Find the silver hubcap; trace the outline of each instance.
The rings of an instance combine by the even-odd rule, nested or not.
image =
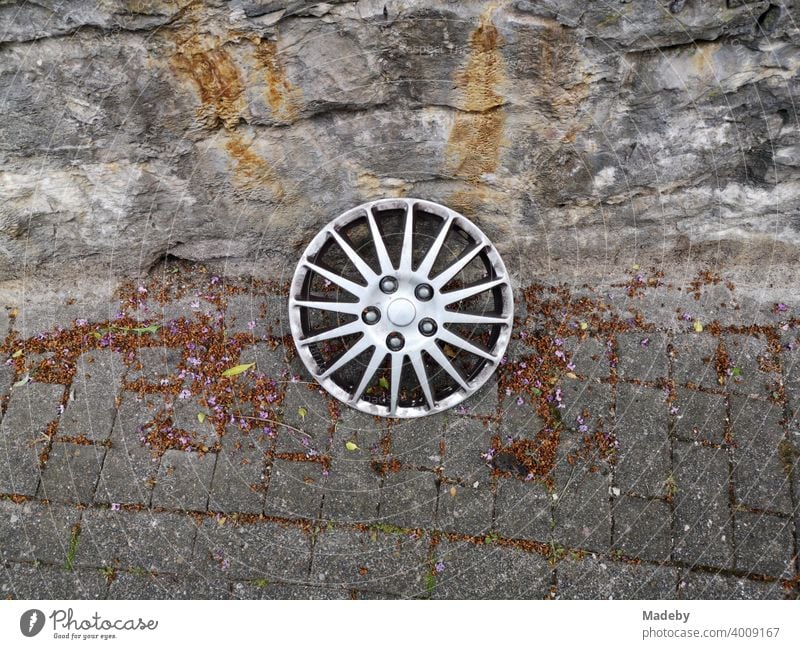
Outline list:
[[[387,312],[390,321],[397,326],[405,326],[411,324],[414,320],[416,316],[416,311],[414,306],[408,299],[400,298],[392,301],[389,305]]]
[[[364,412],[381,416],[416,417],[452,408],[476,391],[496,370],[510,337],[513,314],[513,299],[507,273],[499,254],[481,231],[465,217],[439,204],[416,199],[385,199],[355,207],[332,221],[310,242],[295,271],[290,292],[290,324],[299,355],[311,373],[335,397]]]

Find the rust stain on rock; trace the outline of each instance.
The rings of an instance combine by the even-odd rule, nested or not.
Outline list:
[[[285,68],[278,54],[276,42],[270,41],[262,41],[257,44],[254,57],[258,64],[264,69],[266,86],[265,95],[266,102],[270,109],[274,118],[283,122],[292,123],[297,119],[302,102],[302,93],[300,89],[291,83],[287,77]]]
[[[499,90],[505,80],[504,63],[499,50],[501,39],[495,26],[491,23],[490,12],[486,12],[478,27],[470,36],[469,54],[465,66],[455,77],[455,82],[461,93],[462,109],[456,116],[448,139],[446,155],[446,167],[449,172],[458,177],[474,182],[478,181],[483,174],[493,172],[497,166],[503,126],[505,119],[502,107],[504,99]]]
[[[239,71],[222,38],[203,25],[199,6],[194,5],[187,7],[183,22],[171,34],[177,48],[170,61],[174,70],[192,80],[200,97],[201,105],[197,110],[198,118],[209,128],[217,128],[220,124],[229,129],[234,128],[245,113],[247,107],[244,95],[244,85]]]
[[[255,152],[250,144],[239,133],[233,133],[228,136],[225,146],[234,163],[235,180],[238,188],[248,190],[260,190],[265,188],[269,190],[274,200],[282,201],[285,197],[284,188],[275,173],[273,165]]]

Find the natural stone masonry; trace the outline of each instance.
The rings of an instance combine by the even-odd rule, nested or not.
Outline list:
[[[0,423],[6,448],[29,452],[29,465],[6,457],[0,465],[5,475],[27,475],[27,492],[0,491],[0,593],[13,597],[206,598],[674,598],[727,597],[760,599],[797,597],[798,461],[792,415],[798,392],[796,369],[797,322],[776,303],[749,308],[761,324],[754,329],[710,325],[701,333],[680,312],[700,307],[675,288],[654,287],[641,298],[625,296],[625,317],[612,300],[589,291],[578,302],[564,288],[526,291],[533,329],[524,326],[496,376],[496,399],[417,420],[390,422],[359,413],[308,387],[310,379],[273,336],[255,343],[250,329],[221,337],[231,363],[256,364],[232,378],[208,369],[217,329],[247,306],[225,304],[219,280],[197,268],[176,282],[205,301],[204,316],[190,314],[146,333],[125,332],[126,320],[105,341],[89,334],[107,325],[84,323],[77,338],[71,329],[23,340],[12,335],[1,347],[13,386]],[[65,433],[66,414],[81,403],[80,382],[91,382],[94,357],[123,359],[113,370],[124,382],[86,400],[91,427],[111,414],[110,434]],[[628,320],[642,304],[662,323]],[[784,389],[759,375],[748,385],[745,372],[780,375]],[[34,367],[57,368],[31,382],[20,381]],[[179,377],[188,364],[202,377],[202,385]],[[743,315],[721,317],[735,307],[717,307],[720,321],[740,322]],[[202,317],[190,340],[180,334]]]

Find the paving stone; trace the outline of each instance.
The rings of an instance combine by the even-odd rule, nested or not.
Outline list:
[[[258,342],[258,343],[243,346],[239,358],[239,363],[255,363],[255,368],[257,372],[263,374],[268,377],[278,380],[286,380],[282,377],[288,368],[288,360],[286,357],[286,350],[281,344],[274,347],[268,342]]]
[[[530,539],[542,542],[549,542],[552,538],[553,519],[552,506],[555,502],[547,488],[539,482],[526,482],[513,478],[498,480],[497,495],[495,506],[495,529],[502,537],[521,539]],[[440,503],[447,498],[444,494],[440,499]],[[491,516],[491,501],[489,501],[489,511]]]
[[[349,593],[342,588],[323,588],[302,584],[269,583],[257,582],[235,582],[232,587],[233,597],[237,599],[248,600],[347,600],[352,599]]]
[[[96,569],[72,570],[68,571],[60,567],[42,564],[38,565],[15,563],[0,564],[0,597],[4,599],[9,598],[31,600],[65,600],[88,599],[104,599],[108,588],[107,580]]]
[[[533,439],[536,435],[545,425],[536,412],[535,408],[526,396],[522,404],[518,404],[515,398],[505,397],[503,400],[501,409],[502,413],[502,431],[506,434],[518,439]]]
[[[675,519],[675,543],[674,552],[676,557],[691,564],[727,568],[731,568],[733,559],[732,534],[732,520],[729,508],[728,481],[728,460],[726,451],[690,443],[677,442],[674,449]]]
[[[775,371],[765,372],[761,370],[762,364],[766,367],[774,366],[777,368],[776,360],[769,351],[765,340],[754,336],[735,334],[726,334],[722,338],[730,360],[731,366],[740,369],[738,376],[732,376],[726,381],[726,385],[730,391],[737,393],[763,397],[770,394],[779,381],[779,372]]]
[[[175,450],[167,450],[162,457],[152,496],[152,506],[203,512],[207,506],[216,457],[216,453],[201,453]]]
[[[221,441],[221,450],[218,454],[211,486],[209,509],[213,511],[255,513],[263,511],[265,478],[265,454],[273,444],[271,439],[253,430],[247,435],[234,427],[229,427]]]
[[[0,339],[4,340],[10,330],[10,321],[9,308],[5,306],[0,307]]]
[[[753,573],[789,579],[794,575],[794,564],[793,549],[794,545],[792,520],[777,517],[772,515],[739,511],[735,516],[736,567],[740,570],[747,570]]]
[[[193,442],[199,446],[204,445],[210,447],[216,444],[220,440],[212,419],[208,417],[201,423],[197,417],[198,413],[207,410],[194,399],[179,399],[173,403],[173,407],[167,411],[175,428],[191,433]]]
[[[555,502],[553,538],[564,546],[571,548],[581,548],[597,551],[607,551],[611,543],[611,509],[609,492],[610,484],[609,476],[599,472],[592,473],[581,468],[568,477],[563,474],[557,476],[557,498]]]
[[[757,580],[751,580],[738,577],[712,573],[691,571],[683,575],[678,590],[680,599],[725,600],[761,600],[784,599],[788,593],[779,582],[769,582]]]
[[[734,487],[737,500],[755,508],[786,513],[792,513],[792,505],[789,487],[789,477],[783,465],[780,450],[784,437],[784,431],[782,426],[783,410],[781,406],[733,395],[730,399],[732,433],[736,446],[733,452],[734,462]]]
[[[5,415],[0,423],[0,493],[11,493],[29,496],[33,496],[36,492],[40,477],[39,456],[44,447],[45,438],[43,437],[48,425],[58,417],[58,408],[64,392],[64,386],[38,383],[29,384],[13,389]]]
[[[264,510],[267,515],[290,518],[319,519],[324,488],[323,467],[320,463],[274,459],[270,471],[269,485],[266,496],[266,502]]]
[[[224,316],[224,325],[228,335],[244,333],[250,333],[257,339],[263,339],[268,333],[267,325],[275,318],[265,318],[267,306],[263,295],[249,291],[245,293],[229,295],[225,298],[226,304],[223,310]]]
[[[727,417],[725,396],[700,392],[678,387],[676,391],[676,399],[672,405],[678,410],[673,428],[673,434],[680,439],[688,441],[706,441],[715,444],[722,444],[724,440]]]
[[[164,347],[146,347],[138,349],[136,359],[129,369],[125,377],[126,381],[130,382],[142,379],[147,383],[154,384],[159,384],[162,379],[170,379],[177,382],[178,366],[182,359],[182,352],[180,348]]]
[[[75,566],[111,566],[127,569],[133,568],[160,573],[186,570],[191,556],[197,526],[190,516],[168,512],[156,512],[148,510],[135,511],[100,508],[84,510],[81,520],[81,532],[78,540]]]
[[[275,451],[281,453],[306,452],[310,446],[321,452],[326,452],[328,445],[328,431],[332,426],[328,398],[321,393],[321,388],[309,390],[307,385],[303,383],[291,383],[286,385],[285,397],[281,405],[282,421],[295,429],[300,429],[303,434],[285,426],[279,426],[276,432],[277,436]]]
[[[668,503],[660,500],[623,496],[615,501],[613,509],[614,513],[614,548],[629,557],[660,561],[670,559],[672,531],[671,526],[671,511]]]
[[[610,367],[607,347],[605,342],[591,336],[584,338],[571,336],[565,339],[564,348],[567,361],[574,365],[576,374],[587,379],[606,378],[610,375]]]
[[[185,317],[188,321],[196,320],[199,315],[220,316],[216,304],[204,299],[201,291],[193,290],[178,297],[174,297],[164,304],[159,304],[151,299],[130,315],[140,322],[156,323],[162,326],[167,326],[174,321]]]
[[[430,472],[407,470],[402,470],[398,472],[388,472],[384,478],[381,493],[379,522],[410,528],[422,527],[427,528],[433,527],[436,513],[438,490],[438,481],[436,475]]]
[[[311,578],[313,583],[334,587],[372,590],[408,596],[418,595],[424,592],[423,578],[430,566],[427,559],[429,542],[425,537],[413,538],[407,534],[385,534],[381,532],[359,532],[335,527],[320,534],[314,548]]]
[[[150,449],[144,446],[141,440],[144,434],[143,427],[156,416],[157,411],[163,404],[163,398],[159,395],[146,395],[141,398],[130,392],[124,392],[111,434],[111,447],[107,450],[95,496],[96,501],[103,503],[136,504],[149,505],[156,474],[160,463],[159,457]]]
[[[227,581],[220,579],[207,578],[194,575],[188,577],[164,574],[155,575],[151,574],[138,574],[127,572],[119,572],[111,582],[108,591],[108,599],[125,600],[199,600],[215,600],[228,599],[230,595],[230,586]]]
[[[391,438],[390,428],[387,419],[378,418],[351,408],[345,407],[342,411],[337,422],[331,441],[331,447],[330,452],[333,457],[346,458],[352,459],[354,453],[346,448],[347,442],[352,442],[361,448],[361,452],[373,456],[383,455],[385,444],[383,440]]]
[[[76,319],[85,319],[92,322],[100,322],[114,317],[116,310],[110,303],[107,295],[92,294],[93,287],[87,287],[84,283],[74,282],[64,282],[54,290],[52,286],[40,285],[34,280],[26,286],[26,295],[21,297],[18,312],[13,324],[13,330],[18,333],[20,339],[27,339],[41,332],[56,331],[60,328],[67,329],[74,326]]]
[[[322,483],[324,499],[322,509],[322,520],[356,523],[371,523],[377,519],[380,496],[381,477],[372,469],[367,459],[355,457],[351,459],[334,459],[331,463],[329,474]]]
[[[668,376],[668,352],[667,347],[669,340],[665,334],[659,332],[622,333],[617,336],[617,376],[622,379],[629,380],[654,381]]]
[[[583,381],[567,379],[562,382],[562,403],[564,407],[560,409],[561,419],[565,426],[576,431],[580,425],[578,420],[579,416],[588,427],[589,433],[597,430],[610,431],[613,426],[612,412],[613,400],[611,386],[591,381]]]
[[[444,459],[443,463],[445,475],[452,478],[459,478],[470,484],[476,480],[484,480],[489,474],[485,459],[481,457],[491,446],[491,436],[497,434],[497,428],[491,424],[485,424],[477,420],[467,417],[457,417],[448,423],[444,431]]]
[[[673,378],[678,385],[690,384],[712,389],[720,389],[716,366],[716,354],[719,341],[717,337],[703,333],[683,333],[674,337],[672,343],[673,352],[672,361],[672,370]]]
[[[496,416],[500,408],[498,396],[498,386],[496,377],[493,374],[478,391],[460,404],[459,409],[466,414],[479,417],[486,416]]]
[[[390,428],[391,448],[391,454],[405,466],[414,467],[436,468],[442,463],[441,446],[444,429],[447,423],[445,415],[439,414],[409,421],[401,420]]]
[[[679,572],[674,568],[641,564],[631,564],[587,557],[580,559],[569,557],[556,565],[558,599],[627,599],[631,600],[650,599],[674,599],[676,595],[676,586]]]
[[[110,437],[116,411],[116,400],[125,368],[118,353],[108,350],[94,350],[83,354],[79,358],[74,379],[70,388],[71,397],[60,420],[58,434],[63,437],[83,437],[95,441],[103,441]]]
[[[2,420],[4,408],[2,406],[3,402],[7,399],[11,391],[11,387],[14,381],[15,371],[13,366],[7,365],[3,362],[0,362],[0,420]]]
[[[488,533],[492,527],[492,516],[494,497],[487,480],[476,487],[472,485],[460,486],[444,484],[440,485],[438,505],[436,519],[436,528],[446,531],[478,536]],[[517,505],[514,513],[523,508]],[[451,494],[454,487],[455,495]]]
[[[307,579],[311,557],[311,538],[298,527],[261,520],[237,524],[208,519],[199,526],[194,553],[194,565],[202,573],[215,578],[244,579],[266,579],[270,581],[298,581]]]
[[[3,560],[31,561],[36,560],[61,564],[66,557],[74,527],[79,521],[80,511],[74,507],[43,503],[36,501],[25,501],[18,504],[8,500],[0,500],[0,552]]]
[[[86,504],[92,502],[106,451],[102,446],[55,442],[52,446],[47,463],[42,473],[39,492],[41,497],[53,501],[62,501]]]
[[[618,384],[617,391],[616,426],[614,430],[619,445],[617,462],[615,468],[615,482],[622,491],[644,496],[664,496],[664,485],[670,469],[670,446],[666,414],[668,410],[664,392],[660,390],[625,384]]]
[[[544,556],[512,547],[503,547],[495,545],[480,545],[468,542],[455,542],[444,539],[436,547],[436,561],[443,563],[444,569],[435,576],[435,584],[427,593],[435,599],[543,599],[549,592],[553,571]]]

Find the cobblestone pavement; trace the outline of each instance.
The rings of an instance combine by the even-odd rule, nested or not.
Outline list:
[[[738,298],[736,288],[707,273],[688,286],[665,285],[657,274],[631,273],[630,283],[605,290],[531,287],[517,294],[517,322],[508,354],[494,380],[462,407],[414,421],[379,420],[341,406],[316,388],[294,356],[284,317],[285,287],[257,282],[230,283],[199,269],[174,269],[169,278],[121,288],[118,304],[9,305],[0,309],[3,344],[0,368],[0,593],[9,598],[797,598],[798,546],[800,359],[797,304],[755,304]]]

